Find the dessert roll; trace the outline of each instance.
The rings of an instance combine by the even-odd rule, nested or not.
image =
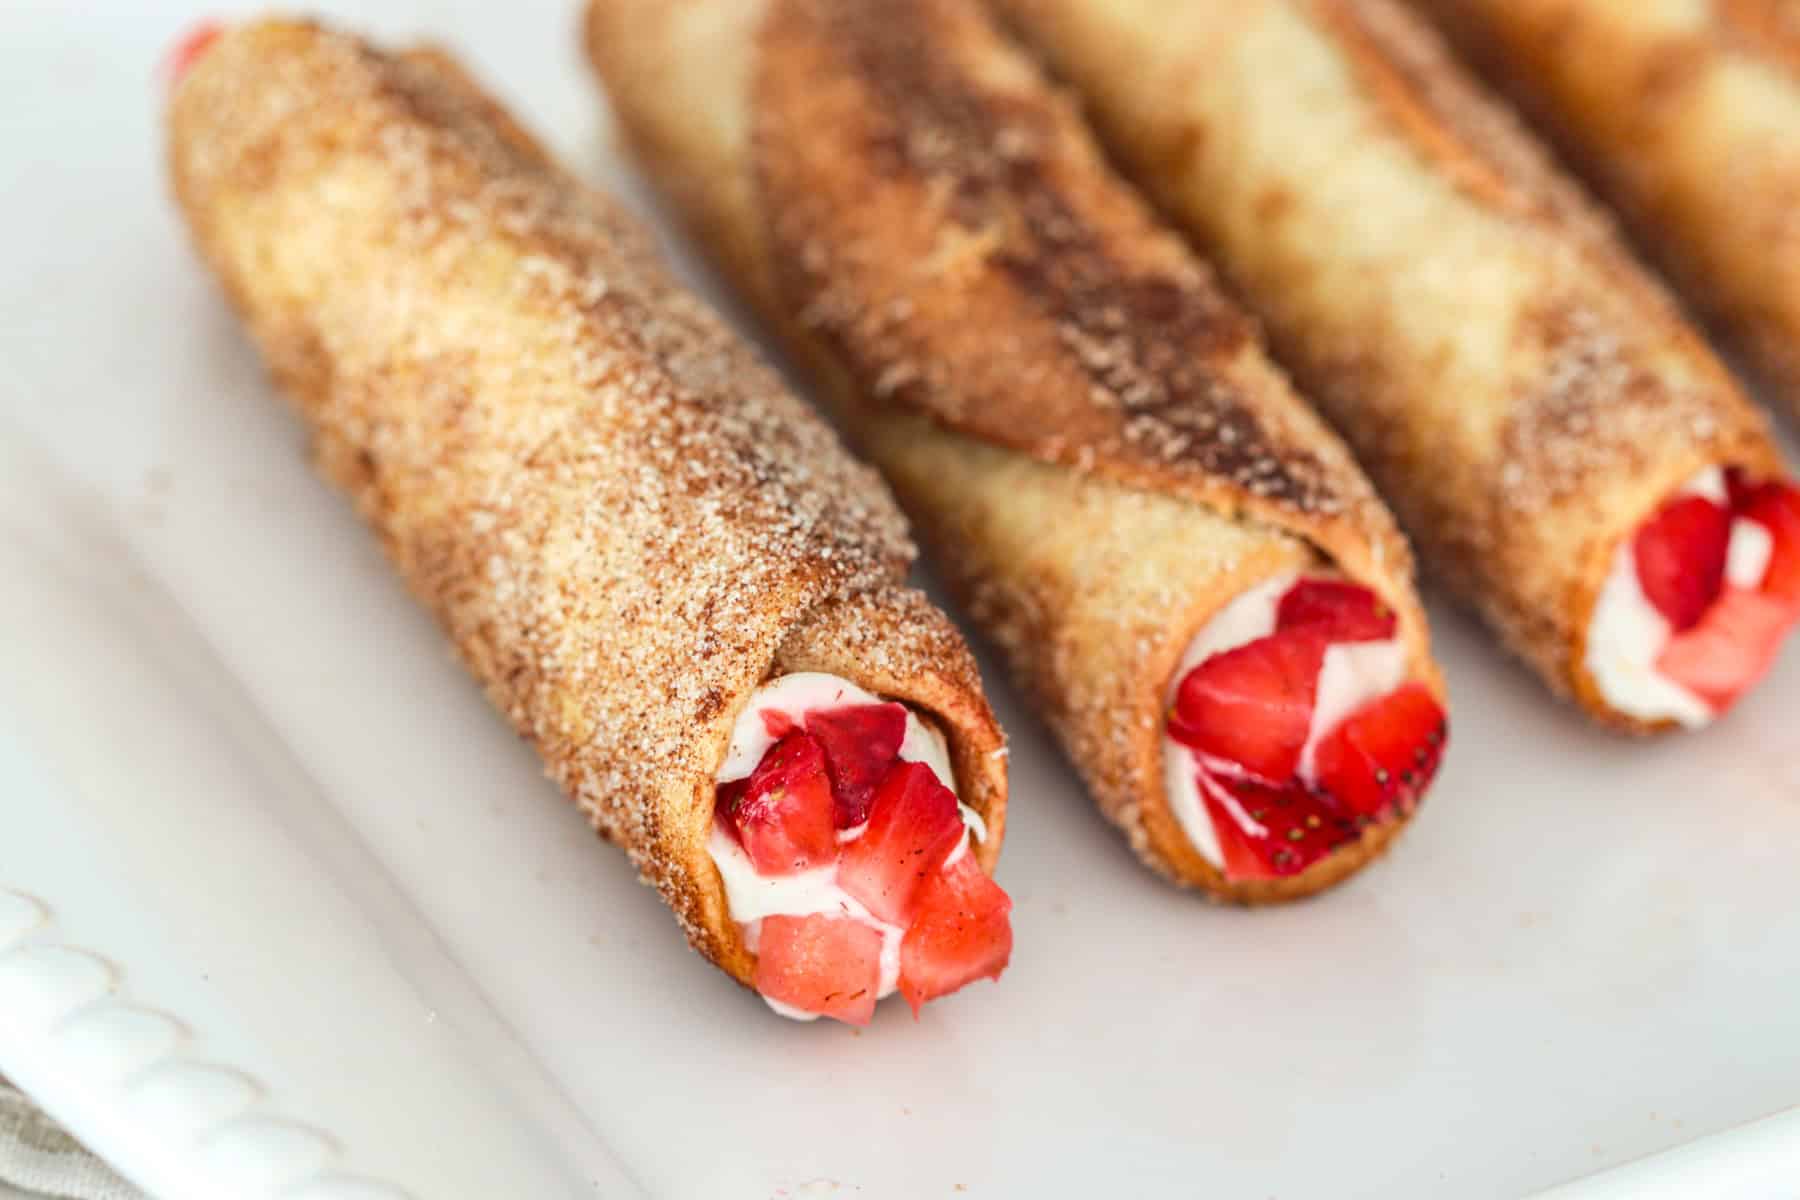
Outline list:
[[[174,189],[197,243],[310,428],[323,471],[350,493],[414,593],[439,618],[470,671],[604,837],[620,846],[671,907],[696,950],[786,1014],[867,1023],[878,998],[898,989],[916,1006],[1004,968],[1012,945],[1006,895],[988,879],[1005,829],[1004,749],[967,648],[942,614],[901,582],[914,553],[889,493],[713,314],[675,283],[634,221],[565,173],[442,53],[389,54],[310,24],[270,21],[230,28],[187,54],[168,115]]]
[[[1179,220],[1266,324],[1275,351],[1355,448],[1442,580],[1551,686],[1604,722],[1638,731],[1706,724],[1759,679],[1800,612],[1800,507],[1762,417],[1597,210],[1499,106],[1462,74],[1424,22],[1390,0],[992,0],[1024,38],[1080,91],[1118,158]]]
[[[1443,697],[1403,538],[1340,442],[1296,397],[1207,270],[1110,171],[1073,111],[975,5],[953,0],[593,0],[587,46],[640,160],[778,332],[814,370],[843,421],[896,488],[953,588],[1064,746],[1102,810],[1157,872],[1221,898],[1251,902],[1296,898],[1348,876],[1384,847],[1412,813],[1436,768],[1444,737]]]
[[[1623,215],[1631,232],[1721,334],[1800,410],[1800,231],[1791,214],[1800,188],[1800,26],[1792,6],[1775,0],[1720,0],[1714,3],[1646,4],[1639,0],[1412,0],[1450,35],[1454,45],[1543,125],[1595,189]]]

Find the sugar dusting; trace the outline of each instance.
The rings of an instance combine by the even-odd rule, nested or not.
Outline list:
[[[177,192],[200,245],[252,326],[275,375],[309,417],[322,467],[351,491],[413,591],[438,615],[473,673],[603,835],[621,845],[673,906],[697,946],[719,958],[715,899],[695,871],[698,820],[735,708],[763,677],[782,642],[824,610],[847,628],[839,649],[879,678],[907,678],[927,668],[947,682],[975,687],[965,651],[936,610],[895,586],[914,554],[888,492],[716,317],[674,282],[634,220],[563,172],[440,54],[388,55],[307,24],[268,22],[233,29],[197,64],[171,101],[171,159]]]

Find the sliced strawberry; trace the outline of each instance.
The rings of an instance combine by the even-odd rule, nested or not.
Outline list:
[[[938,869],[962,835],[963,825],[955,797],[924,764],[901,761],[896,764],[873,796],[866,831],[844,847],[838,873],[839,885],[882,920],[905,925],[919,884]]]
[[[1665,677],[1685,687],[1719,710],[1723,709],[1762,678],[1774,660],[1782,638],[1794,622],[1794,613],[1786,602],[1770,594],[1731,588],[1713,605],[1699,625],[1670,639],[1656,661],[1656,669]]]
[[[1746,490],[1740,503],[1740,515],[1760,523],[1773,535],[1773,552],[1761,590],[1800,612],[1800,490],[1786,483],[1766,483]]]
[[[1273,878],[1294,875],[1358,836],[1361,823],[1336,805],[1331,797],[1312,791],[1296,779],[1276,788],[1246,779],[1229,779],[1213,775],[1200,766],[1200,791],[1220,842],[1226,876],[1231,879]]]
[[[772,708],[762,710],[760,716],[768,736],[778,740],[786,736],[798,727],[795,721],[784,712]]]
[[[1639,581],[1648,600],[1666,618],[1677,633],[1695,626],[1718,596],[1723,584],[1730,537],[1731,511],[1704,496],[1684,495],[1667,503],[1639,529],[1634,542],[1634,554]]]
[[[1013,942],[1009,916],[1012,904],[1006,893],[983,872],[971,855],[964,855],[958,862],[930,875],[919,888],[915,920],[902,941],[899,989],[917,1016],[923,1004],[982,978],[998,979],[1009,960]]]
[[[868,820],[869,806],[875,789],[896,760],[906,732],[907,709],[897,703],[854,705],[806,713],[806,731],[818,740],[825,753],[836,803],[836,822],[838,829],[851,828]]]
[[[1383,603],[1371,589],[1346,580],[1303,578],[1284,594],[1278,607],[1277,631],[1304,627],[1317,631],[1330,643],[1382,641],[1394,636],[1397,625],[1395,613]]]
[[[824,755],[817,741],[803,733],[791,733],[771,747],[750,777],[739,786],[725,785],[719,791],[718,802],[760,874],[780,875],[829,864],[837,855],[833,804]]]
[[[1317,786],[1355,815],[1380,821],[1412,809],[1437,771],[1447,737],[1447,721],[1443,709],[1425,686],[1413,682],[1359,709],[1326,734],[1314,749]]]
[[[205,52],[224,32],[223,25],[208,20],[197,25],[181,38],[170,51],[167,60],[170,84],[179,82]]]
[[[855,1025],[867,1025],[872,1017],[879,991],[882,936],[876,929],[853,919],[816,914],[804,916],[770,916],[762,919],[753,984],[761,994],[806,1012],[824,1015]]]
[[[1274,634],[1204,660],[1182,680],[1168,724],[1169,736],[1205,755],[1237,765],[1252,775],[1275,784],[1292,777],[1308,735],[1318,678],[1328,642],[1314,630],[1302,628]]]

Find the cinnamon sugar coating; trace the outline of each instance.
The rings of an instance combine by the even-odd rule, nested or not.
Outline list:
[[[1619,0],[1411,0],[1412,6],[1435,20],[1465,57],[1547,131],[1577,170],[1620,214],[1641,248],[1663,267],[1695,309],[1800,413],[1800,223],[1794,215],[1800,194],[1800,10],[1786,0],[1697,0],[1676,7]]]
[[[564,172],[447,57],[433,50],[395,56],[310,24],[267,21],[230,30],[179,85],[168,118],[175,193],[199,245],[313,434],[321,469],[350,493],[415,595],[437,616],[472,673],[602,835],[622,847],[675,911],[693,945],[743,981],[752,973],[706,850],[716,772],[737,712],[753,688],[786,661],[814,662],[922,708],[948,730],[965,801],[1003,828],[1002,744],[966,648],[939,611],[900,584],[914,553],[889,492],[722,322],[673,280],[635,220]],[[991,868],[999,836],[979,851]]]

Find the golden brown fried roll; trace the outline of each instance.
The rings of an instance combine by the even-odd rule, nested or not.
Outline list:
[[[313,433],[322,470],[352,495],[413,592],[443,623],[465,664],[603,836],[622,847],[708,959],[794,1013],[866,1021],[878,995],[899,987],[917,1002],[964,983],[929,936],[926,896],[982,900],[983,974],[996,974],[1010,944],[1000,891],[987,881],[1005,830],[1003,746],[966,647],[941,613],[900,583],[914,552],[888,492],[715,316],[675,283],[633,219],[560,169],[443,54],[390,55],[310,24],[268,21],[236,28],[197,48],[173,95],[168,127],[174,188],[199,246]],[[845,831],[844,815],[881,830],[889,792],[912,823],[883,842]],[[942,848],[929,863],[903,837],[916,827]],[[854,858],[873,888],[864,904],[846,865]],[[986,835],[969,844],[963,819]]]
[[[1800,412],[1800,225],[1795,216],[1800,177],[1800,12],[1778,0],[1713,0],[1707,3],[1647,4],[1640,0],[1412,0],[1450,33],[1455,44],[1546,127],[1600,194],[1621,211],[1639,241],[1726,337],[1750,359]]]
[[[1606,221],[1502,109],[1463,75],[1425,24],[1390,0],[992,0],[1028,42],[1079,90],[1119,158],[1183,224],[1262,318],[1278,355],[1353,445],[1440,577],[1552,686],[1604,722],[1638,730],[1705,723],[1759,678],[1800,609],[1787,564],[1800,550],[1781,464],[1763,420],[1665,295],[1623,248]]]
[[[766,317],[812,367],[857,440],[889,476],[953,586],[1061,740],[1102,809],[1153,869],[1225,899],[1267,902],[1306,894],[1345,877],[1380,850],[1409,815],[1435,767],[1442,738],[1441,690],[1404,540],[1341,444],[1295,396],[1211,275],[1109,170],[1076,115],[974,5],[943,0],[696,0],[592,0],[586,46],[640,160]]]

